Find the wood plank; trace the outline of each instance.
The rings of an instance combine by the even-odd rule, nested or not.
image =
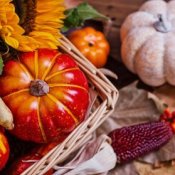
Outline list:
[[[120,29],[115,27],[112,27],[110,31],[107,36],[108,42],[109,40],[111,50],[110,55],[114,58],[118,60],[120,60],[121,57],[120,54],[121,43],[120,38]]]
[[[103,0],[88,0],[86,1],[90,4],[100,12],[107,16],[109,16],[114,21],[114,25],[121,25],[126,16],[131,13],[137,10],[146,0],[109,0],[111,1]],[[84,1],[85,0],[68,0],[70,5],[73,4],[78,4]]]

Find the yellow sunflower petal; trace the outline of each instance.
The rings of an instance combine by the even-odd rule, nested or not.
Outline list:
[[[0,22],[6,24],[7,22],[7,16],[5,10],[5,8],[1,7],[0,10]]]
[[[24,32],[24,30],[20,27],[18,23],[19,23],[19,18],[15,12],[15,8],[13,4],[12,3],[11,4],[12,0],[0,0],[0,37],[10,46],[16,49],[18,49],[19,45],[18,35],[22,35]]]
[[[50,40],[54,42],[57,42],[57,38],[53,35],[51,33],[45,32],[34,31],[32,32],[28,35],[34,38],[38,38],[38,40],[41,36],[41,39]]]
[[[19,44],[19,43],[15,38],[8,36],[4,38],[5,42],[10,46],[16,49],[18,48]]]
[[[20,34],[21,35],[25,32],[23,28],[18,25],[13,25],[14,30],[13,33],[16,34]]]
[[[50,49],[57,49],[57,46],[56,43],[48,41],[46,43],[45,40],[42,41],[42,39],[39,46],[39,48],[50,48]],[[43,42],[44,41],[44,42]]]
[[[31,37],[27,36],[18,36],[19,44],[18,50],[28,52],[29,51],[33,51],[38,48],[39,48],[39,44],[36,40]]]

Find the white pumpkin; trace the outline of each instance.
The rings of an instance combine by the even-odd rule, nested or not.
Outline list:
[[[127,68],[132,72],[138,75],[146,84],[154,86],[159,86],[167,82],[172,85],[175,85],[175,0],[169,1],[168,3],[162,0],[150,0],[143,4],[140,9],[136,12],[128,16],[124,22],[121,28],[122,51],[121,52],[123,61]]]

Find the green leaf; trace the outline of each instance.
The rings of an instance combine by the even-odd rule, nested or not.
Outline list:
[[[85,2],[85,3],[80,4],[77,8],[79,14],[81,18],[81,19],[86,20],[91,19],[95,19],[99,18],[102,19],[100,18],[107,20],[108,20],[108,17],[107,17],[100,13],[90,5],[89,4]]]
[[[64,23],[66,25],[64,26],[76,27],[80,25],[81,25],[81,18],[80,17],[77,9],[73,9],[69,11],[68,14],[68,15]]]
[[[0,54],[0,76],[2,74],[3,68],[4,67],[3,60]]]
[[[66,18],[64,21],[64,27],[62,28],[62,32],[65,32],[71,28],[76,28],[82,26],[86,20],[93,19],[103,19],[108,20],[108,17],[107,17],[102,14],[98,12],[91,6],[87,3],[81,3],[80,5],[74,8],[66,10],[65,12]]]

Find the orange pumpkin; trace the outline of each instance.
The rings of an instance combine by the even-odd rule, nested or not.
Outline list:
[[[88,86],[88,81],[71,56],[62,53],[55,50],[41,49],[33,52],[22,53],[17,60],[10,60],[5,64],[3,74],[0,78],[0,85],[1,89],[0,94],[6,104],[12,112],[14,117],[14,128],[11,133],[24,140],[42,143],[57,140],[63,140],[78,124],[84,120],[89,101]]]
[[[104,66],[106,63],[110,48],[109,44],[106,39],[103,33],[99,31],[97,31],[93,28],[91,27],[87,27],[85,28],[76,30],[72,32],[69,36],[70,41],[77,47],[84,56],[92,62],[95,66],[99,68]]]
[[[6,137],[3,132],[2,128],[0,128],[0,170],[2,170],[6,164],[8,160],[9,156],[10,148],[9,150],[9,145]]]

